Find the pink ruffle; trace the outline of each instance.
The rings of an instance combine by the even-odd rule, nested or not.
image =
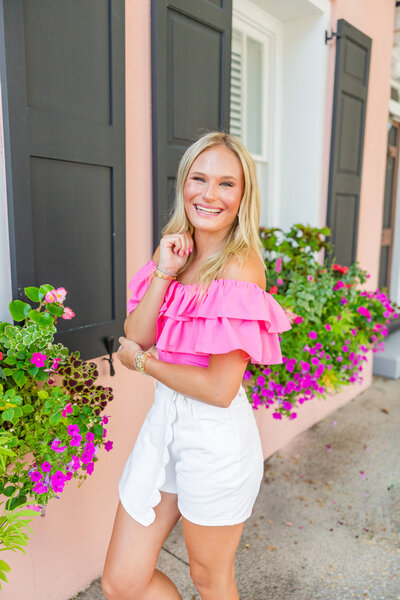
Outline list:
[[[254,283],[229,279],[218,279],[212,282],[207,294],[198,305],[192,291],[193,285],[184,285],[179,282],[172,282],[167,290],[157,323],[157,348],[164,352],[204,355],[226,353],[238,349],[244,350],[253,364],[276,364],[282,362],[280,346],[278,334],[291,328],[289,321],[283,309],[273,297]],[[132,279],[128,286],[132,292],[132,296],[128,303],[128,313],[135,308],[150,285],[151,276],[157,264],[150,260]]]

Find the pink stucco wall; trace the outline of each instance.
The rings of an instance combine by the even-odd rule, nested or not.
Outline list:
[[[124,369],[117,361],[115,378],[108,377],[106,362],[98,357],[99,383],[113,386],[115,399],[106,411],[111,417],[108,427],[109,437],[114,440],[115,448],[110,454],[103,451],[92,476],[78,490],[76,482],[69,484],[59,500],[54,500],[49,504],[46,519],[37,518],[33,525],[34,534],[26,555],[6,553],[1,556],[11,564],[10,584],[4,586],[0,596],[5,600],[66,600],[82,589],[101,573],[118,498],[117,486],[123,465],[152,401],[154,389],[152,379]],[[148,2],[126,2],[126,110],[127,280],[150,258],[152,243],[151,169],[150,6]],[[341,16],[373,38],[373,46],[367,116],[361,197],[358,255],[360,262],[371,274],[371,285],[376,284],[378,268],[378,248],[384,181],[387,109],[389,94],[390,60],[394,13],[394,1],[380,0],[379,8],[374,0],[334,0],[332,4],[332,26],[335,30],[336,19]],[[369,362],[363,387],[351,386],[342,394],[324,401],[314,401],[303,405],[299,418],[295,421],[274,422],[269,411],[261,409],[255,413],[262,439],[265,458],[284,446],[288,441],[368,386],[371,380],[371,366]],[[325,163],[324,170],[326,184],[329,155],[330,122],[334,63],[334,44],[331,43],[330,70],[326,127]],[[322,205],[321,217],[323,222],[326,208]]]
[[[153,381],[126,369],[116,360],[116,375],[110,378],[107,362],[98,357],[99,384],[113,387],[114,399],[104,413],[111,416],[108,426],[109,438],[114,441],[114,449],[108,453],[103,450],[92,475],[79,489],[74,481],[68,484],[60,498],[49,503],[46,518],[37,517],[33,524],[33,535],[26,554],[3,552],[1,558],[11,564],[12,570],[8,577],[10,583],[4,585],[0,593],[2,600],[66,600],[81,590],[101,573],[110,536],[118,497],[117,485],[125,459],[130,451],[152,399]],[[131,277],[151,255],[151,224],[152,214],[151,191],[150,14],[150,2],[126,2],[126,191],[127,213],[127,278]]]

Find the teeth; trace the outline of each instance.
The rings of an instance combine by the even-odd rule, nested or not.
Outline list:
[[[208,209],[201,207],[197,205],[196,204],[196,209],[200,212],[205,212],[213,214],[219,214],[219,211],[220,213],[222,209],[217,210],[213,209]]]

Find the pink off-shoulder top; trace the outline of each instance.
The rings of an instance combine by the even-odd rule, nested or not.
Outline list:
[[[279,303],[268,293],[252,282],[229,279],[216,279],[211,284],[206,296],[196,305],[196,298],[192,289],[195,284],[186,285],[173,280],[167,289],[157,322],[156,343],[159,359],[166,362],[208,367],[210,354],[222,354],[241,348],[253,364],[267,365],[281,363],[282,359],[278,334],[291,328],[288,318]],[[151,259],[134,275],[128,285],[132,295],[127,304],[128,313],[135,309],[149,287],[156,264]]]

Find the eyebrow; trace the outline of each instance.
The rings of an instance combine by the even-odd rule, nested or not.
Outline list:
[[[231,179],[236,181],[236,177],[235,177],[231,175],[225,175],[221,176],[221,179]],[[196,175],[200,175],[204,177],[206,176],[205,174],[201,172],[196,171],[191,173],[191,176]]]

